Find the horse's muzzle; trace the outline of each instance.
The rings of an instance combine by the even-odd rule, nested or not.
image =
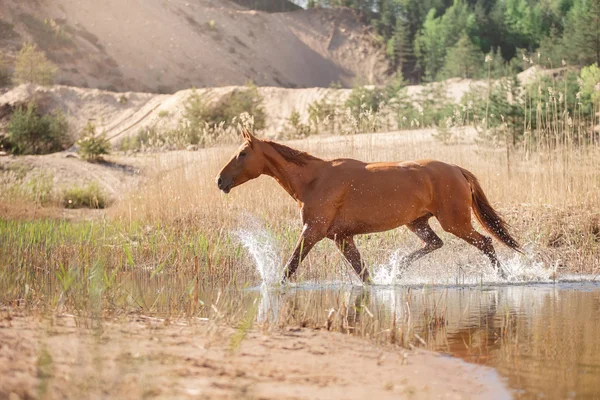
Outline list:
[[[223,179],[220,175],[218,178],[217,176],[217,184],[218,188],[226,194],[228,194],[230,191],[233,183],[232,180]]]

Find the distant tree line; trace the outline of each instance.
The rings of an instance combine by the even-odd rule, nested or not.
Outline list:
[[[387,54],[396,69],[402,72],[404,77],[412,82],[433,81],[451,77],[480,78],[490,75],[503,76],[523,69],[534,60],[536,64],[557,67],[565,63],[582,67],[596,63],[600,64],[600,0],[313,0],[301,1],[296,2],[307,7],[349,7],[358,11],[374,28],[387,50]]]

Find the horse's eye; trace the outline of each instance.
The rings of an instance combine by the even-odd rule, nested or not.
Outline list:
[[[238,155],[241,157],[244,157],[248,154],[246,152],[242,152]]]

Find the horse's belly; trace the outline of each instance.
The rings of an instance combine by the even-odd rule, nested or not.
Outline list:
[[[361,207],[353,208],[349,207],[339,212],[330,229],[334,235],[353,235],[387,231],[408,224],[423,215],[427,212],[419,206],[411,204],[402,208],[397,207],[394,205],[380,205],[369,207]]]

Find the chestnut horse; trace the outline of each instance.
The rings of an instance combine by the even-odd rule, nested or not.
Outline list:
[[[461,167],[434,160],[423,160],[403,162],[367,163],[351,159],[324,160],[272,141],[258,139],[245,129],[242,134],[244,142],[217,176],[218,188],[227,194],[233,188],[264,174],[273,177],[297,202],[300,208],[303,228],[297,244],[285,268],[284,280],[291,278],[301,262],[317,242],[324,238],[332,239],[364,283],[370,281],[368,270],[361,261],[361,257],[353,239],[355,235],[386,231],[405,225],[424,242],[424,247],[403,258],[403,267],[433,251],[442,247],[443,243],[427,222],[432,216],[436,217],[442,228],[481,250],[500,274],[506,276],[497,258],[491,239],[477,232],[471,224],[471,209],[479,222],[488,232],[510,248],[520,252],[520,246],[508,231],[506,223],[491,206],[475,176]]]

